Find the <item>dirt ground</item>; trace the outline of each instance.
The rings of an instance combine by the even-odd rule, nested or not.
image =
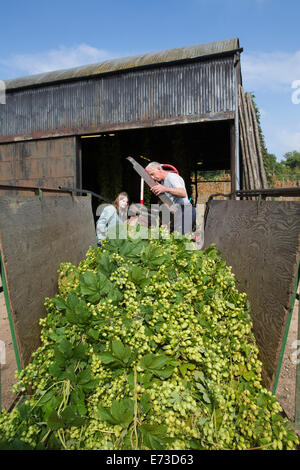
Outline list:
[[[295,420],[295,404],[296,382],[295,345],[292,344],[297,340],[298,324],[298,315],[299,301],[296,299],[292,317],[280,374],[276,394],[281,405],[284,411],[293,424]],[[4,341],[5,345],[5,363],[1,365],[1,407],[8,410],[16,397],[12,392],[12,387],[16,380],[15,375],[17,367],[8,318],[5,305],[4,294],[0,291],[0,341]],[[1,277],[0,279],[0,287],[1,285]]]
[[[14,401],[15,397],[11,390],[14,383],[15,383],[15,379],[14,375],[17,368],[12,338],[5,303],[4,296],[3,292],[0,292],[0,341],[3,341],[5,345],[5,357],[0,356],[1,361],[0,366],[0,377],[1,381],[0,394],[0,403],[2,408],[8,409],[12,402]],[[1,285],[1,276],[0,278],[0,287]]]
[[[300,346],[296,347],[295,343],[298,337],[298,330],[299,300],[296,299],[288,335],[279,378],[276,394],[281,405],[291,422],[295,422],[295,409],[296,387],[296,363],[295,359],[299,359],[299,353],[297,356],[297,349],[298,351]],[[298,294],[300,293],[300,287],[299,285]]]

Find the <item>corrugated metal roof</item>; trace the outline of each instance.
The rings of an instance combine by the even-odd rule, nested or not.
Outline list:
[[[125,74],[106,74],[95,76],[94,79],[86,78],[76,81],[67,80],[60,83],[53,83],[38,88],[28,87],[8,94],[6,104],[0,114],[0,136],[19,136],[37,133],[41,136],[50,132],[61,133],[66,130],[71,133],[77,133],[81,128],[83,133],[94,132],[102,125],[102,130],[143,126],[153,126],[158,120],[161,124],[176,120],[184,116],[188,119],[194,116],[205,116],[233,112],[236,108],[236,71],[234,67],[234,56],[213,56],[208,60],[177,63],[150,68],[128,70]]]
[[[232,39],[185,47],[159,51],[135,56],[116,59],[79,67],[32,75],[9,80],[5,82],[7,90],[42,85],[67,80],[71,80],[125,70],[140,67],[144,67],[158,64],[162,64],[190,59],[195,59],[217,54],[222,54],[239,49],[239,38]]]

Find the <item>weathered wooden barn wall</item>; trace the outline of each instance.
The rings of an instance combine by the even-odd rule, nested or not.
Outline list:
[[[232,271],[240,283],[238,287],[241,291],[246,292],[251,306],[251,315],[253,322],[253,329],[260,352],[260,357],[263,364],[263,381],[271,389],[275,381],[283,339],[292,301],[294,288],[297,278],[300,259],[300,203],[291,201],[233,201],[213,200],[210,204],[204,235],[204,249],[214,242],[229,266],[233,267]]]
[[[7,184],[17,186],[35,186],[53,188],[58,188],[58,186],[68,186],[73,187],[76,185],[77,163],[77,150],[75,137],[63,137],[65,138],[46,139],[0,144],[0,184]]]

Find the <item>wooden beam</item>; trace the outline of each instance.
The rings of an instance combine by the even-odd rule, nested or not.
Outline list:
[[[98,125],[94,125],[86,127],[81,127],[65,128],[38,132],[25,134],[4,136],[0,136],[0,143],[14,143],[23,141],[56,138],[61,137],[74,136],[91,135],[105,132],[132,129],[160,127],[172,125],[219,121],[226,120],[231,120],[235,118],[235,112],[232,111],[200,114],[186,115],[154,120],[133,121],[127,122],[118,122],[106,124],[104,123]]]
[[[232,193],[236,191],[236,149],[235,128],[235,121],[231,121],[233,122],[230,125],[230,158],[231,178],[231,191]],[[233,198],[235,199],[235,195]]]

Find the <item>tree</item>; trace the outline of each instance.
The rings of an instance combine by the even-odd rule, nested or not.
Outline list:
[[[283,167],[281,163],[277,161],[276,156],[267,152],[266,151],[265,156],[266,167],[268,170],[268,175],[274,177],[274,176],[278,178],[282,177],[283,171],[284,171]]]
[[[286,159],[281,162],[284,168],[285,168],[289,171],[297,173],[299,172],[300,174],[300,152],[299,152],[295,150],[290,152],[285,153],[283,158]]]

